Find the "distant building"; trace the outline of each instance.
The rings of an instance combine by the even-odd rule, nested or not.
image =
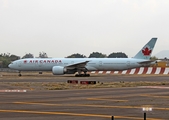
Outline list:
[[[165,58],[163,59],[158,59],[156,64],[152,65],[152,67],[169,67],[169,59]]]
[[[158,59],[161,60],[161,63],[165,64],[165,67],[169,67],[169,59],[166,58],[162,59]]]

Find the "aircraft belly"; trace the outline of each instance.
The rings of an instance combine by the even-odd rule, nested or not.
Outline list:
[[[86,66],[86,69],[89,71],[94,71],[98,70],[96,67],[92,66]]]
[[[40,67],[39,67],[35,70],[40,71],[51,71],[53,66],[42,66]]]
[[[136,65],[130,65],[130,66],[124,65],[124,64],[103,65],[102,67],[99,67],[97,68],[98,70],[103,70],[103,71],[106,70],[106,71],[111,71],[111,70],[120,71],[120,70],[127,70],[127,69],[130,69],[134,67],[137,67]],[[138,67],[139,67],[139,66]]]
[[[98,70],[102,71],[106,70],[107,71],[116,70],[120,70],[124,69],[124,66],[122,65],[104,65],[100,66],[97,65],[93,66],[86,66],[86,67],[89,71],[93,71]],[[126,66],[125,69],[128,69]]]
[[[110,71],[111,70],[116,70],[119,71],[117,70],[128,69],[126,68],[123,66],[124,67],[120,66],[110,66],[105,69]]]

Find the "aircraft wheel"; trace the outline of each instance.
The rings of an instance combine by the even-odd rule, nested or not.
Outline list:
[[[42,72],[39,72],[39,74],[42,74]]]
[[[80,77],[85,77],[85,75],[84,74],[80,74]]]
[[[85,74],[86,77],[89,77],[91,75],[89,74]]]
[[[87,77],[90,77],[90,74],[87,74]]]
[[[80,75],[79,74],[75,74],[75,77],[80,77]]]
[[[21,77],[23,75],[20,74],[17,76]]]

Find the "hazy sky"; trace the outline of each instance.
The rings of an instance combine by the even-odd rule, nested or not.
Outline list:
[[[88,56],[93,52],[100,52],[108,55],[113,52],[125,52],[129,57],[133,57],[152,37],[159,37],[153,53],[153,55],[163,50],[169,50],[169,0],[0,0],[0,53],[9,53],[21,56],[21,57],[27,53],[31,53],[38,57],[39,52],[45,51],[50,57],[65,57],[74,53],[79,53]]]

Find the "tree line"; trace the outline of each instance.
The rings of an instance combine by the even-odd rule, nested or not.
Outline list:
[[[68,58],[128,58],[128,56],[124,53],[120,52],[114,53],[109,54],[108,56],[105,54],[98,52],[94,52],[92,53],[88,56],[88,57],[82,54],[76,53],[77,54],[72,54],[72,55],[65,57]]]

